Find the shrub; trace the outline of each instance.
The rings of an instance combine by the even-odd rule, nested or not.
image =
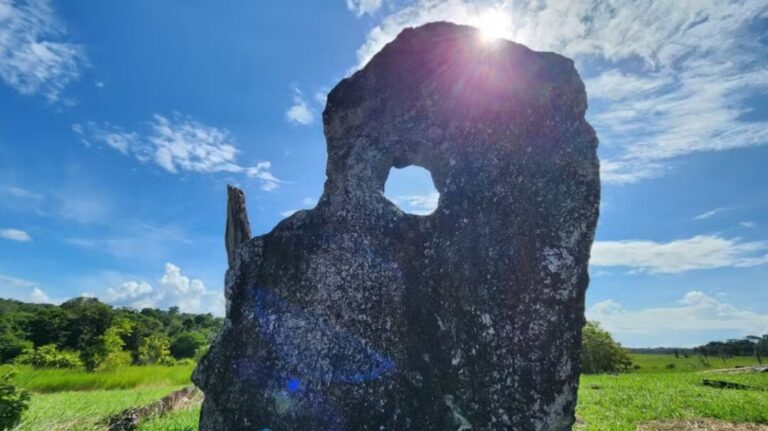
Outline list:
[[[609,333],[600,327],[599,323],[595,322],[587,322],[582,331],[582,349],[581,354],[582,372],[587,374],[606,373],[618,372],[627,370],[631,365],[631,361],[629,352],[613,339]]]
[[[12,369],[0,370],[0,430],[10,430],[20,423],[22,414],[27,409],[30,396],[27,392],[16,388],[13,384],[13,378],[16,370]]]
[[[21,364],[30,365],[36,368],[77,368],[83,365],[76,353],[63,351],[59,351],[56,346],[52,344],[48,344],[26,352],[18,356],[14,362]]]
[[[143,365],[153,364],[168,365],[173,365],[174,361],[170,354],[169,348],[170,344],[167,338],[161,335],[153,335],[144,339],[139,347],[139,363]]]
[[[27,351],[33,349],[33,344],[29,341],[17,337],[9,334],[0,336],[0,363],[8,363],[12,361],[17,357]]]
[[[170,346],[170,351],[174,358],[178,359],[191,358],[195,357],[196,353],[199,349],[207,344],[206,338],[203,334],[196,332],[185,332],[176,336],[173,340]]]

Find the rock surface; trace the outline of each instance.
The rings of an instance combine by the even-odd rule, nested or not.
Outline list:
[[[584,297],[588,282],[587,265],[599,207],[599,171],[596,134],[585,120],[586,92],[571,60],[552,53],[538,52],[508,41],[482,42],[475,28],[445,23],[433,23],[404,31],[358,72],[338,84],[329,94],[323,117],[328,149],[327,182],[316,209],[296,212],[269,233],[249,240],[235,249],[226,278],[227,318],[221,333],[194,373],[194,382],[205,391],[201,430],[566,430],[572,428],[578,383],[580,331],[584,323]],[[406,215],[382,195],[390,168],[417,165],[430,171],[440,196],[438,208],[429,216]]]

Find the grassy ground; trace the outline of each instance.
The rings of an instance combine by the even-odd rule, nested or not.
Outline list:
[[[590,431],[634,431],[638,422],[656,419],[716,418],[736,422],[751,422],[768,424],[768,373],[735,374],[701,373],[695,371],[753,365],[753,358],[709,359],[709,368],[696,357],[676,359],[673,355],[634,355],[633,360],[640,368],[621,375],[595,375],[582,377],[577,412],[580,422],[577,430]],[[15,431],[102,430],[99,426],[104,417],[130,407],[149,403],[189,383],[190,367],[133,367],[109,373],[98,373],[94,376],[85,373],[50,370],[44,372],[25,369],[20,373],[18,381],[34,391],[31,408],[25,415],[23,425]],[[199,406],[145,422],[139,429],[143,431],[185,431],[197,429]],[[754,387],[748,390],[716,389],[702,385],[703,378],[724,380]],[[87,389],[134,388],[126,389],[48,393],[58,387]]]
[[[674,419],[713,418],[739,422],[754,422],[768,424],[768,375],[764,373],[748,375],[731,375],[688,373],[681,372],[675,373],[639,373],[614,376],[610,375],[582,376],[577,413],[584,423],[580,429],[597,431],[634,430],[638,422],[655,419]],[[745,384],[757,387],[751,390],[717,389],[702,385],[703,377]]]
[[[81,369],[35,369],[28,366],[16,367],[19,372],[15,378],[17,385],[33,392],[42,393],[69,391],[104,390],[127,389],[142,387],[165,387],[189,384],[194,365],[169,367],[157,366],[137,366],[123,367],[110,371],[89,373]]]
[[[25,413],[21,425],[13,431],[104,431],[104,426],[100,423],[104,418],[128,408],[149,403],[158,399],[179,388],[177,387],[163,387],[161,388],[136,388],[128,390],[102,390],[73,392],[69,391],[56,393],[40,394],[33,394],[30,405],[30,409]],[[184,428],[175,428],[180,431]]]
[[[640,367],[631,371],[634,373],[674,373],[739,367],[746,366],[759,365],[754,357],[734,357],[723,360],[719,358],[711,357],[703,360],[698,356],[691,356],[686,358],[681,354],[678,359],[673,355],[651,354],[632,354],[633,365]]]
[[[141,431],[188,431],[197,430],[200,411],[200,406],[183,410],[182,410],[161,418],[157,418],[146,422],[141,425],[138,430]]]

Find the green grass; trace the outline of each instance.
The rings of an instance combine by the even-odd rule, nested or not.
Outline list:
[[[577,414],[585,423],[581,429],[598,431],[634,430],[637,422],[655,419],[715,418],[737,422],[755,422],[768,424],[768,374],[735,375],[705,374],[685,372],[640,373],[613,375],[582,376]],[[707,387],[701,384],[704,378],[716,379],[757,386],[754,390],[719,389]]]
[[[740,366],[746,366],[759,365],[754,357],[735,357],[722,360],[719,358],[709,357],[704,364],[699,356],[691,356],[687,359],[682,355],[676,359],[674,355],[654,354],[631,354],[633,365],[638,365],[640,369],[633,369],[632,372],[641,373],[673,373],[699,371],[711,369],[734,368]],[[668,367],[672,365],[675,367]]]
[[[164,387],[162,388],[141,388],[126,390],[102,390],[83,392],[63,392],[47,394],[33,394],[30,405],[30,409],[24,414],[22,424],[13,431],[104,431],[102,421],[109,416],[131,407],[146,404],[161,398],[180,387]]]
[[[164,417],[150,420],[140,425],[138,431],[190,431],[198,429],[198,425],[200,410],[200,406],[190,408],[178,411]]]
[[[194,365],[168,367],[160,366],[139,366],[123,367],[110,371],[104,371],[89,373],[80,369],[37,369],[27,366],[17,367],[19,373],[14,377],[17,385],[32,392],[45,393],[68,391],[81,391],[104,390],[127,389],[143,387],[159,387],[178,386],[190,384],[190,378]]]

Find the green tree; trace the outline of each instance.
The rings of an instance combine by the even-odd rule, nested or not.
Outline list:
[[[582,330],[582,349],[581,354],[582,372],[587,374],[619,372],[628,369],[631,365],[631,359],[628,351],[612,338],[610,333],[600,327],[599,323],[589,321]]]
[[[23,339],[11,334],[4,334],[0,336],[0,363],[8,363],[12,361],[17,357],[26,351],[33,350],[33,343],[27,340]]]
[[[139,363],[143,365],[154,364],[159,364],[164,365],[173,363],[173,359],[170,355],[170,344],[167,338],[163,335],[156,334],[144,339],[139,347]]]
[[[194,358],[200,348],[208,344],[208,341],[204,335],[198,332],[184,332],[174,337],[170,347],[170,351],[174,358],[179,359],[190,358]]]
[[[36,312],[28,324],[30,341],[37,347],[50,344],[55,344],[62,347],[67,337],[67,328],[70,321],[73,317],[67,310],[57,307],[45,307]]]
[[[90,346],[110,327],[113,317],[113,312],[112,307],[99,301],[95,298],[80,297],[64,302],[60,307],[70,313],[70,316],[67,327],[67,336],[64,347],[74,350],[81,350]]]
[[[753,344],[754,355],[759,364],[762,364],[762,352],[761,345],[762,337],[751,335],[744,338]]]
[[[16,371],[12,368],[4,370],[0,369],[0,430],[10,430],[20,423],[23,412],[28,408],[28,404],[30,397],[28,393],[15,387],[13,383],[13,377]]]
[[[125,343],[123,337],[131,332],[132,326],[131,322],[125,319],[116,319],[114,323],[93,343],[82,350],[80,357],[87,371],[92,371],[99,369],[113,369],[119,366],[130,364],[131,360],[130,353],[123,350]]]

